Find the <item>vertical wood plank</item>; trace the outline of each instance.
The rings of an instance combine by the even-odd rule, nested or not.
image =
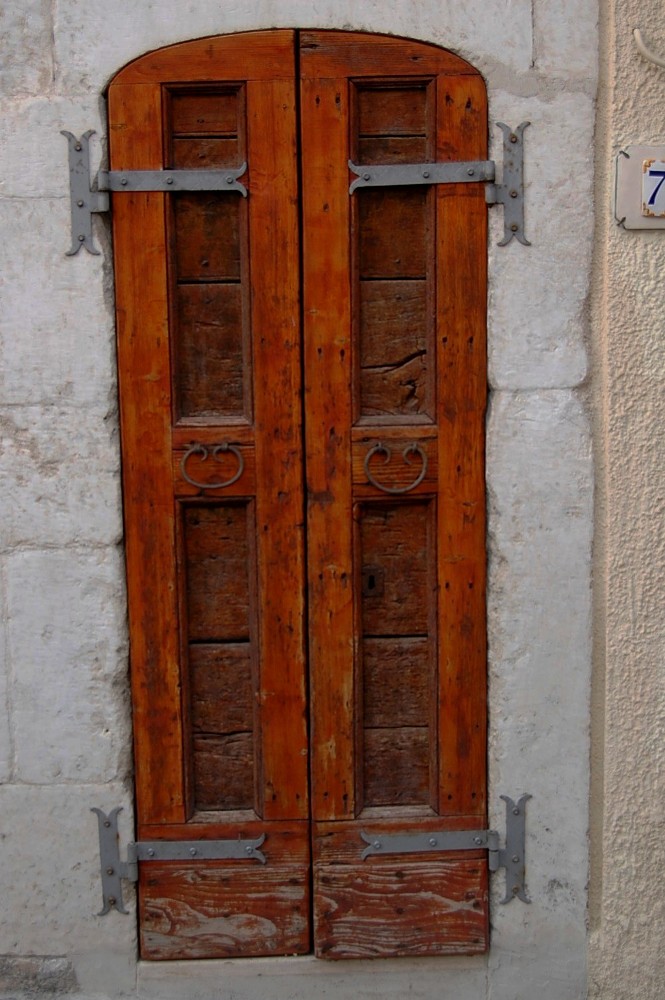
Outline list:
[[[485,815],[486,745],[485,530],[484,427],[486,400],[486,264],[487,216],[482,185],[440,185],[437,192],[438,298],[437,318],[438,384],[440,423],[439,465],[440,469],[439,531],[440,573],[440,704],[439,727],[441,744],[440,807],[443,815],[465,814]],[[485,86],[479,76],[441,78],[438,82],[438,160],[484,159],[487,155]]]
[[[300,818],[308,815],[306,695],[305,688],[304,552],[302,438],[300,399],[299,277],[295,111],[295,66],[292,80],[248,81],[248,157],[251,173],[250,223],[252,312],[254,355],[257,482],[257,528],[259,615],[260,713],[262,739],[262,786],[264,818]]]
[[[131,636],[131,667],[135,743],[137,808],[144,822],[176,822],[185,820],[184,771],[180,685],[177,589],[176,584],[174,509],[171,478],[171,416],[168,326],[168,300],[165,247],[164,195],[157,193],[130,193],[113,197],[113,224],[115,259],[121,435],[124,459],[123,478],[128,599]],[[151,169],[162,167],[161,91],[157,84],[112,87],[109,94],[111,169]]]
[[[348,157],[348,82],[344,79],[316,79],[316,65],[303,49],[301,93],[303,177],[304,342],[307,482],[308,494],[309,640],[312,711],[312,784],[314,819],[349,817],[354,813],[354,631],[351,479],[351,314],[350,299]]]

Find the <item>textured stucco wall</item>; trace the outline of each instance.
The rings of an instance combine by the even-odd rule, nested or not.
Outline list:
[[[594,564],[595,604],[592,836],[593,847],[590,954],[590,997],[606,1000],[661,1000],[665,992],[663,966],[665,842],[662,835],[665,818],[665,639],[663,604],[665,577],[665,311],[665,231],[625,232],[611,217],[612,159],[623,146],[646,141],[665,145],[665,71],[641,58],[631,32],[638,26],[653,49],[665,56],[665,21],[660,0],[617,1],[606,5],[602,25],[596,247],[593,294],[594,330],[593,372],[597,479],[596,539]]]
[[[31,989],[105,996],[180,997],[291,998],[433,998],[469,1000],[580,1000],[586,989],[586,915],[591,604],[592,465],[587,368],[589,278],[592,248],[594,98],[596,55],[596,0],[419,0],[281,0],[214,2],[83,0],[7,0],[0,10],[0,36],[6,49],[0,70],[0,344],[3,503],[0,571],[4,664],[0,679],[0,832],[4,858],[0,880],[0,989],[13,997]],[[118,68],[144,51],[189,37],[276,25],[349,28],[407,35],[448,46],[478,66],[488,82],[491,121],[533,122],[527,133],[527,233],[534,246],[497,249],[502,214],[493,209],[490,254],[490,410],[488,424],[491,825],[504,828],[502,794],[530,793],[527,853],[531,905],[500,906],[501,876],[493,884],[492,949],[486,958],[329,965],[310,959],[221,963],[136,964],[134,918],[95,916],[100,904],[95,819],[89,807],[123,805],[123,844],[131,836],[131,792],[111,266],[106,221],[95,225],[105,256],[63,256],[69,245],[66,146],[59,130],[105,132],[103,89]]]

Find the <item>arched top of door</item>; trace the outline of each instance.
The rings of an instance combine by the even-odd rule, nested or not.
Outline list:
[[[479,71],[468,62],[452,52],[433,44],[406,38],[371,33],[329,30],[270,29],[207,37],[179,43],[152,51],[136,59],[120,70],[110,82],[110,87],[146,83],[213,82],[219,78],[219,61],[223,60],[226,78],[237,70],[237,76],[247,78],[247,53],[251,50],[259,74],[275,79],[286,75],[291,76],[291,68],[284,65],[283,48],[291,42],[299,49],[318,49],[319,66],[333,77],[338,74],[349,75],[349,51],[353,50],[358,74],[364,76],[385,76],[387,59],[393,75],[415,76],[422,75],[480,75]],[[343,53],[343,69],[340,57]]]

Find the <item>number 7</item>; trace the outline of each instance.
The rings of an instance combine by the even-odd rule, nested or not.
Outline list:
[[[659,177],[661,178],[649,197],[647,204],[650,206],[654,205],[658,193],[665,180],[665,170],[660,170],[649,168],[648,172],[648,176],[653,177]]]

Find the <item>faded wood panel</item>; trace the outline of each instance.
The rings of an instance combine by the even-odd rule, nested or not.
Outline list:
[[[174,134],[195,135],[237,135],[239,127],[240,97],[238,87],[236,90],[216,93],[176,92],[171,94],[170,103],[172,130]]]
[[[360,526],[360,541],[363,565],[375,566],[382,571],[383,584],[382,591],[362,598],[362,628],[364,636],[412,635],[428,633],[430,625],[430,605],[432,600],[431,553],[429,542],[431,514],[429,503],[396,503],[388,501],[380,505],[363,505]]]
[[[308,578],[309,582],[312,769],[313,816],[323,818],[353,816],[355,773],[355,718],[353,552],[350,427],[352,418],[349,236],[350,208],[347,172],[339,167],[348,160],[348,89],[346,79],[320,79],[319,66],[303,48],[301,62],[302,156],[308,166],[303,175],[304,342],[306,441],[308,488]]]
[[[259,776],[261,808],[266,819],[299,818],[308,816],[308,757],[305,680],[304,545],[301,404],[301,353],[299,323],[299,244],[297,199],[295,53],[291,50],[288,59],[292,74],[290,80],[247,84],[249,162],[251,166],[250,243],[252,248],[251,301],[254,350],[257,486],[256,509],[259,609],[260,717],[262,745]]]
[[[255,781],[254,740],[252,732],[238,732],[222,735],[194,735],[193,743],[194,804],[196,809],[221,811],[239,809],[252,809],[255,805]]]
[[[383,136],[361,137],[357,139],[358,163],[365,164],[414,163],[424,162],[428,160],[427,151],[427,137]]]
[[[480,859],[446,860],[430,855],[424,860],[402,855],[391,858],[371,858],[365,861],[340,863],[341,850],[334,841],[329,847],[336,847],[335,859],[328,863],[315,853],[314,878],[314,910],[316,955],[327,959],[482,953],[487,949],[489,941],[488,912],[488,881],[485,861]]]
[[[365,728],[363,754],[363,797],[365,807],[425,804],[430,803],[430,773],[429,769],[430,749],[429,730],[424,727],[410,727],[403,726],[393,729],[375,729]]]
[[[171,491],[170,378],[168,347],[168,301],[165,252],[164,195],[156,193],[130,193],[114,198],[113,225],[114,238],[121,434],[123,453],[123,486],[128,602],[131,637],[131,672],[136,768],[136,792],[138,815],[146,822],[174,822],[185,818],[183,736],[176,585],[174,508]],[[110,165],[112,169],[156,169],[162,167],[161,92],[158,84],[139,87],[112,87],[109,93]]]
[[[441,564],[439,600],[441,659],[440,690],[440,808],[443,813],[470,812],[485,816],[486,736],[485,536],[484,429],[486,398],[486,257],[487,217],[481,185],[440,185],[437,191],[437,220],[439,237],[438,298],[440,304],[437,337],[440,374],[440,404],[444,431],[440,444],[441,497],[438,507]],[[441,80],[438,85],[439,159],[485,159],[487,150],[485,86],[479,77]]]
[[[437,692],[431,690],[430,665],[430,644],[428,638],[365,638],[362,643],[363,663],[363,715],[366,728],[428,725],[431,700]]]
[[[222,644],[192,644],[189,648],[189,658],[192,726],[195,733],[219,734],[253,730],[254,685],[252,675],[252,664],[251,647],[249,643],[226,643]]]
[[[140,870],[139,901],[141,957],[145,959],[215,958],[306,953],[309,949],[309,916],[310,898],[309,875],[309,840],[307,824],[293,824],[289,831],[273,823],[262,849],[268,860],[265,866],[254,860],[180,863],[153,863],[142,865]],[[265,824],[217,830],[208,826],[209,836],[256,837],[265,831]],[[191,836],[190,827],[181,827],[179,838]]]
[[[175,249],[176,273],[179,281],[228,281],[241,279],[241,196],[220,192],[202,193],[178,193],[172,196],[174,209]]]
[[[246,417],[245,386],[247,375],[243,329],[243,296],[240,284],[180,284],[176,290],[176,320],[174,334],[175,368],[174,375],[179,415],[184,418],[217,415],[231,417]]]
[[[250,634],[250,581],[252,553],[248,536],[248,511],[244,504],[209,504],[186,506],[183,512],[188,629],[189,641],[236,640],[247,639]]]
[[[379,88],[356,83],[357,97],[357,124],[359,136],[373,136],[424,135],[427,129],[427,84],[408,86],[402,86],[392,83]]]
[[[358,272],[360,279],[375,278],[422,278],[426,276],[429,244],[428,191],[417,187],[407,188],[401,189],[388,188],[358,191]]]

